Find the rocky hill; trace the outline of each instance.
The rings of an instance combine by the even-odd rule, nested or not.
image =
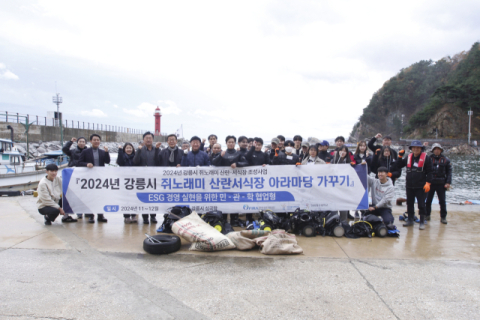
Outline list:
[[[446,57],[435,62],[431,60],[418,62],[402,70],[396,75],[387,81],[373,96],[354,127],[350,135],[350,141],[354,142],[374,135],[379,132],[390,135],[395,139],[404,138],[434,138],[437,131],[438,138],[461,139],[466,139],[468,134],[468,117],[467,112],[470,108],[473,112],[472,121],[472,139],[480,139],[480,45],[477,41],[469,51]]]

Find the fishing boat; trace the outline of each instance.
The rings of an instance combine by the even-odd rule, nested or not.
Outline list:
[[[15,195],[22,191],[30,190],[36,188],[39,182],[46,173],[45,166],[53,162],[58,165],[60,174],[63,169],[68,166],[68,157],[63,154],[60,150],[45,153],[42,157],[27,161],[25,159],[25,155],[19,152],[12,140],[0,139],[0,195]]]

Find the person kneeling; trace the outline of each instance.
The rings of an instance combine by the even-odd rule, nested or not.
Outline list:
[[[77,220],[66,214],[62,208],[62,182],[61,178],[57,176],[58,168],[56,164],[50,164],[46,166],[46,171],[47,175],[40,181],[37,189],[38,195],[37,207],[40,214],[44,215],[45,219],[45,225],[51,225],[59,215],[63,215],[62,222],[76,222]]]
[[[385,225],[387,226],[394,223],[394,218],[392,212],[392,207],[395,200],[395,190],[391,179],[387,175],[389,171],[386,167],[379,167],[377,170],[378,175],[378,179],[368,176],[368,187],[371,191],[372,204],[369,208],[366,214],[373,214],[377,216],[381,216]]]

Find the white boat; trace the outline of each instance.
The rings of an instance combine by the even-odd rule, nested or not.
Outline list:
[[[51,163],[56,163],[59,167],[59,174],[61,174],[61,170],[68,166],[68,157],[63,155],[62,151],[56,151],[48,153],[45,153],[43,158],[30,161],[24,161],[24,155],[20,153],[11,140],[4,139],[0,139],[0,192],[7,192],[31,190],[37,187],[39,182],[46,173],[45,166]]]

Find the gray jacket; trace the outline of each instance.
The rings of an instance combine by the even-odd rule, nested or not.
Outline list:
[[[368,188],[371,190],[372,204],[378,208],[392,208],[395,200],[395,190],[391,179],[387,177],[387,183],[382,184],[379,179],[368,177]]]
[[[147,151],[146,153],[147,147],[145,146],[140,149],[137,149],[133,160],[134,166],[156,166],[159,165],[155,162],[158,160],[160,150],[159,149],[152,146],[153,152],[154,152],[151,164],[149,165],[148,165],[147,158]]]

